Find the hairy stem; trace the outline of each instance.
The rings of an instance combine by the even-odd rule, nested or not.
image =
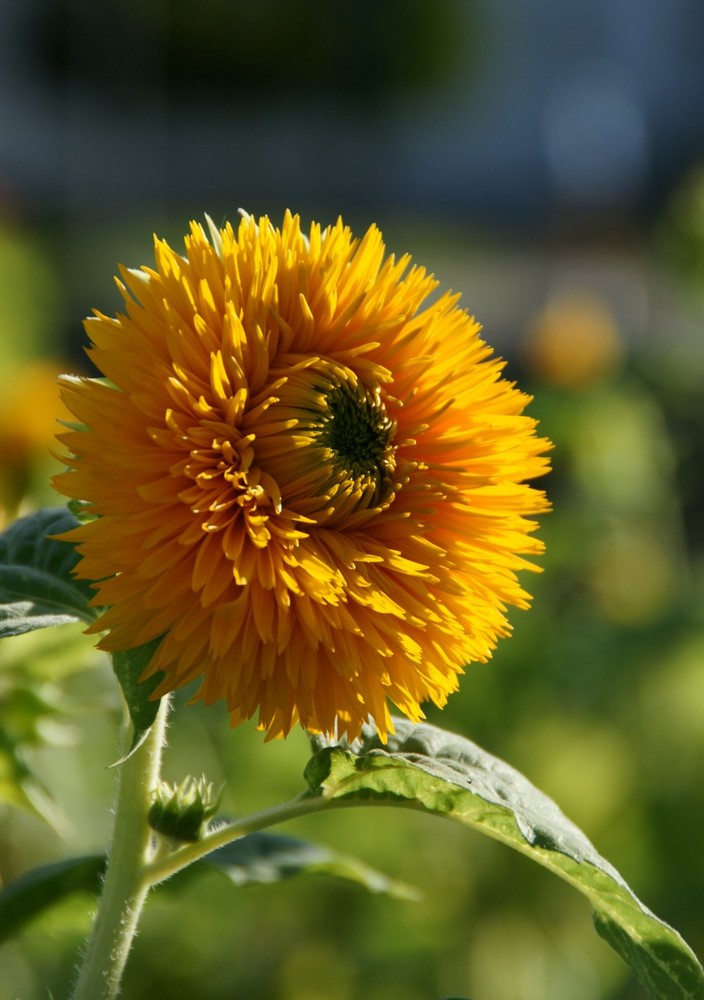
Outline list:
[[[153,836],[147,822],[147,814],[152,801],[152,793],[158,784],[168,709],[168,698],[163,698],[156,719],[143,743],[118,768],[118,788],[114,814],[114,823],[106,872],[96,918],[81,965],[73,1000],[111,1000],[119,995],[121,979],[150,883],[143,878],[144,867],[152,861]]]

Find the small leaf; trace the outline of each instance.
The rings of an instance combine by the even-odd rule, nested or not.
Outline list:
[[[394,880],[357,859],[324,846],[291,837],[263,832],[258,832],[243,837],[207,855],[192,868],[208,865],[222,872],[237,886],[274,883],[305,873],[326,875],[353,882],[374,893],[385,893],[398,898],[415,900],[419,898],[417,890],[407,884]]]
[[[80,524],[66,508],[49,508],[17,520],[0,535],[0,637],[22,634],[35,629],[79,621],[90,623],[97,617],[97,610],[88,606],[95,594],[88,581],[77,580],[71,573],[80,559],[73,544],[47,536],[64,533]]]
[[[618,872],[599,854],[584,834],[564,816],[556,804],[531,784],[524,776],[470,741],[428,725],[415,725],[399,718],[393,721],[397,731],[383,746],[372,728],[365,731],[361,740],[349,746],[322,746],[307,767],[306,777],[313,792],[330,800],[393,802],[452,818],[511,846],[572,884],[593,903],[597,931],[625,960],[653,1000],[704,1000],[704,971],[693,953],[677,932],[660,920],[639,901]]]
[[[100,890],[100,884],[106,861],[102,854],[73,858],[31,870],[5,887],[0,892],[0,943],[20,932],[28,922],[70,894],[81,891],[97,895]]]
[[[99,516],[94,513],[94,506],[86,501],[71,498],[67,502],[66,506],[70,513],[82,524],[95,519]],[[67,425],[78,430],[82,430],[86,429],[84,425]]]
[[[140,678],[153,656],[161,640],[161,636],[141,646],[119,652],[113,653],[113,667],[125,699],[133,729],[132,740],[127,752],[116,764],[124,762],[144,741],[158,713],[160,699],[152,699],[151,695],[158,685],[162,677],[160,673],[142,682]]]

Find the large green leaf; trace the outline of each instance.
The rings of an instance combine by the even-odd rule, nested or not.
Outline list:
[[[304,873],[327,875],[356,883],[374,893],[383,893],[404,899],[418,899],[418,892],[412,886],[392,879],[358,859],[325,846],[286,836],[263,832],[258,832],[240,838],[208,854],[192,868],[209,865],[222,872],[237,886],[278,882]]]
[[[326,746],[322,740],[305,773],[312,791],[331,801],[375,802],[408,806],[455,819],[505,843],[562,877],[588,897],[594,907],[597,930],[628,964],[653,1000],[704,1000],[704,971],[693,952],[676,932],[643,906],[614,867],[601,857],[585,835],[563,815],[558,806],[509,765],[485,752],[471,741],[428,725],[415,725],[405,720],[395,720],[396,732],[384,747],[371,729],[351,746]]]
[[[96,609],[89,607],[89,600],[96,595],[88,582],[75,579],[71,573],[80,559],[73,545],[49,536],[60,534],[79,525],[79,521],[65,508],[48,508],[17,520],[0,535],[0,637],[22,634],[31,630],[78,621],[91,622],[98,616]]]
[[[0,892],[0,943],[19,933],[28,922],[69,895],[79,891],[98,895],[106,861],[102,854],[68,859],[33,869],[5,887]]]
[[[326,847],[294,838],[261,832],[243,837],[184,869],[159,888],[171,888],[210,869],[220,871],[237,887],[255,884],[270,884],[303,874],[322,874],[353,882],[372,892],[389,894],[398,898],[415,899],[418,894],[412,887],[388,877],[354,858]],[[97,854],[73,858],[36,868],[26,873],[0,891],[0,943],[20,933],[29,922],[73,893],[82,892],[98,895],[106,864],[105,855]]]

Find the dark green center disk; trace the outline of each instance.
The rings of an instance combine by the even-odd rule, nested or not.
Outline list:
[[[395,423],[388,415],[378,390],[371,392],[359,384],[346,382],[337,385],[326,393],[326,408],[319,425],[318,438],[319,443],[333,452],[335,465],[339,469],[344,469],[350,479],[375,484],[375,502],[383,500],[393,488],[395,465],[395,450],[392,444],[396,428]]]

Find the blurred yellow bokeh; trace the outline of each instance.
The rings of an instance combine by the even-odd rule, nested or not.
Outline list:
[[[526,363],[536,376],[548,384],[567,389],[579,389],[599,381],[616,370],[622,358],[623,351],[619,331],[611,311],[595,294],[585,291],[576,291],[558,295],[550,299],[527,329],[524,346]]]
[[[60,468],[60,462],[52,456],[51,451],[58,427],[57,420],[71,420],[71,415],[59,399],[57,377],[66,368],[58,360],[42,359],[11,367],[0,376],[0,521],[10,519],[20,510],[25,499],[29,500],[36,486],[43,499],[46,493],[46,476]]]

